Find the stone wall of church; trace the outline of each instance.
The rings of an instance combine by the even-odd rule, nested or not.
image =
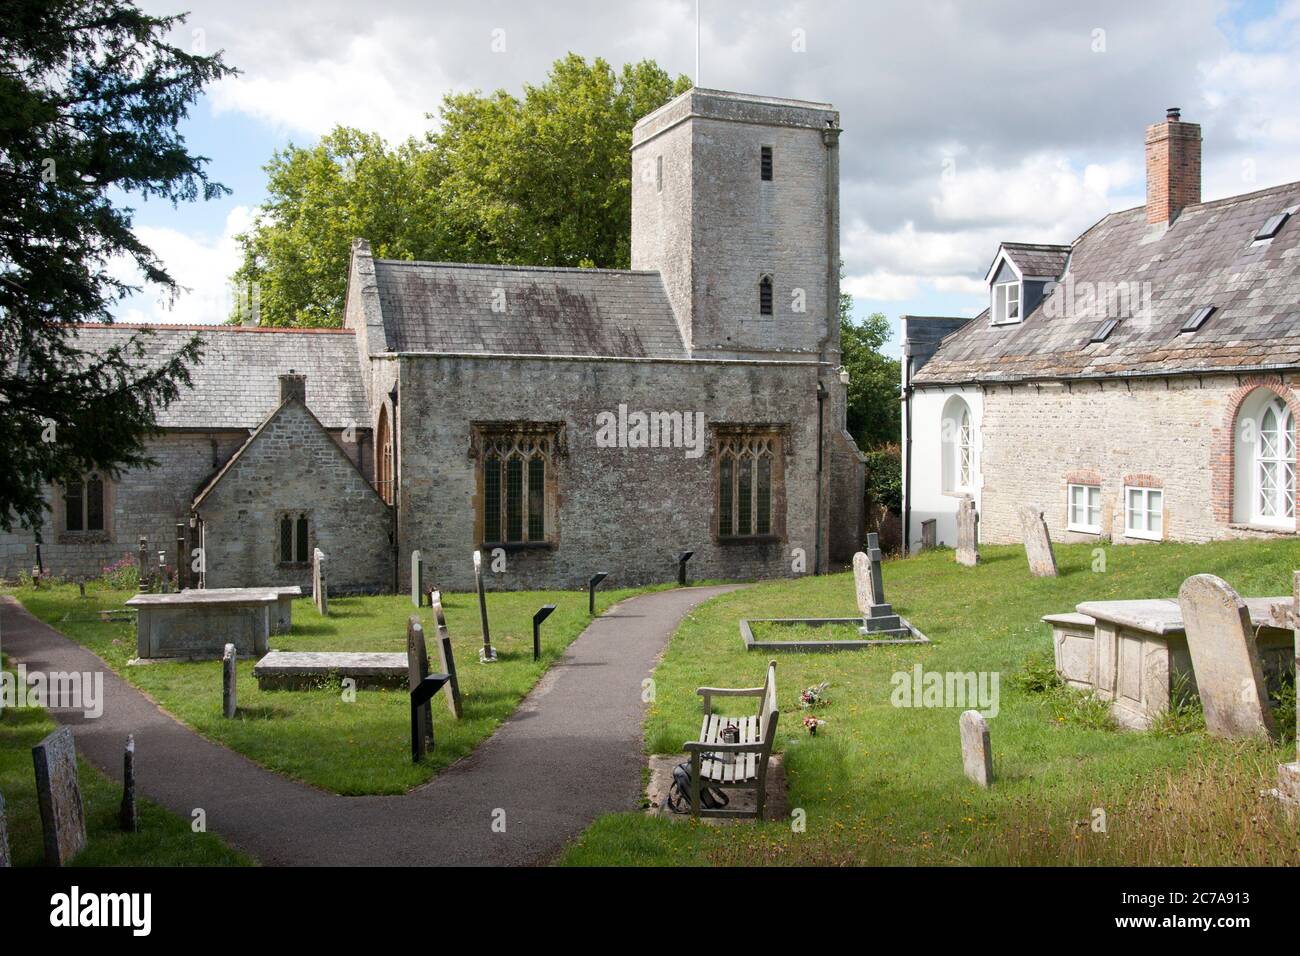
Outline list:
[[[1285,382],[1276,377],[1239,382],[1237,375],[1161,379],[1110,380],[1102,384],[988,386],[984,391],[979,470],[982,477],[980,537],[986,543],[1014,543],[1022,541],[1018,510],[1024,503],[1039,502],[1054,540],[1087,541],[1107,536],[1116,543],[1140,543],[1143,539],[1125,536],[1124,491],[1126,485],[1162,488],[1165,539],[1196,542],[1263,533],[1229,521],[1235,406],[1253,388],[1268,384],[1294,404],[1298,377]],[[1102,497],[1101,536],[1067,531],[1067,487],[1069,483],[1100,484]],[[930,440],[939,441],[937,425]]]
[[[281,514],[308,514],[310,533],[307,556],[318,547],[328,556],[327,581],[331,593],[377,592],[392,589],[392,550],[390,536],[390,510],[335,440],[299,403],[289,403],[264,427],[196,509],[202,519],[207,588],[296,584],[310,592],[311,563],[286,560],[280,552],[279,519]]]
[[[480,543],[476,536],[477,463],[471,452],[472,425],[477,422],[563,422],[565,435],[555,474],[557,506],[554,545],[507,552],[507,571],[489,581],[492,588],[581,587],[595,571],[609,571],[612,586],[673,580],[677,551],[693,550],[690,578],[750,579],[791,576],[794,548],[806,554],[806,573],[813,571],[816,525],[817,364],[697,363],[444,357],[422,356],[401,358],[399,566],[403,588],[408,584],[410,550],[420,548],[426,559],[426,581],[454,591],[473,586],[471,555]],[[630,411],[703,412],[708,427],[722,423],[784,423],[784,495],[775,489],[774,499],[784,516],[784,538],[770,543],[720,543],[714,533],[715,465],[710,441],[700,457],[689,457],[683,448],[597,448],[596,415],[616,411],[622,404]]]
[[[109,482],[106,492],[107,527],[103,533],[66,533],[62,529],[63,503],[52,489],[46,492],[52,508],[42,526],[41,558],[47,573],[74,580],[99,578],[104,568],[126,555],[136,556],[139,538],[144,535],[154,559],[158,550],[167,549],[169,565],[175,563],[175,525],[188,519],[190,502],[206,482],[247,438],[247,431],[207,433],[170,432],[146,441],[147,453],[159,463],[154,469],[135,469],[124,472],[117,482]],[[35,535],[18,531],[0,535],[0,577],[12,580],[35,565]]]

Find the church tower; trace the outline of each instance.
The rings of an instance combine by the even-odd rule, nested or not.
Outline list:
[[[696,88],[686,92],[639,121],[634,128],[632,152],[632,269],[659,270],[687,346],[697,358],[823,359],[838,364],[839,230],[839,113],[829,105]]]

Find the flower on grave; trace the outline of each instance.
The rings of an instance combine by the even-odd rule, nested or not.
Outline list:
[[[818,727],[827,721],[813,716],[807,716],[803,718],[803,724],[807,729],[810,735],[816,735]]]
[[[802,690],[800,694],[800,705],[802,709],[809,709],[829,702],[823,695],[829,686],[829,682],[823,682],[817,685],[810,686]]]

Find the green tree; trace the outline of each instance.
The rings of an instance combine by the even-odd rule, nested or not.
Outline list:
[[[111,306],[139,288],[115,276],[109,267],[120,258],[134,265],[147,283],[174,295],[178,288],[161,261],[132,233],[132,210],[113,201],[123,193],[177,202],[211,198],[227,190],[205,176],[206,158],[190,155],[176,127],[206,84],[234,72],[216,56],[194,55],[163,41],[183,16],[149,17],[126,0],[6,0],[0,7],[0,302],[0,445],[5,451],[0,476],[0,528],[10,530],[15,523],[38,530],[44,512],[43,486],[96,470],[114,473],[125,467],[150,465],[142,439],[153,430],[157,414],[189,384],[188,367],[199,356],[197,339],[156,364],[145,361],[141,335],[93,356],[76,348],[75,323],[111,322]]]
[[[389,149],[378,136],[340,127],[313,148],[290,147],[275,154],[267,167],[269,196],[250,231],[241,237],[244,260],[235,281],[259,284],[262,323],[277,325],[337,325],[341,318],[351,238],[364,236],[381,257],[473,262],[621,268],[630,264],[630,147],[634,122],[691,86],[686,76],[675,80],[651,61],[626,65],[616,72],[608,63],[571,54],[555,63],[542,85],[527,85],[521,98],[502,90],[447,95],[441,105],[439,130]]]
[[[840,314],[842,363],[850,376],[847,401],[847,422],[849,431],[863,451],[899,441],[901,426],[901,409],[899,393],[901,381],[901,363],[883,354],[882,349],[890,334],[889,322],[883,313],[872,313],[860,324],[854,322],[852,314],[852,297],[846,293],[840,296]]]

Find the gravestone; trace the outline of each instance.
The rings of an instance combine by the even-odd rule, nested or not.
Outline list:
[[[473,560],[477,594],[480,612],[482,633],[484,645],[480,652],[480,663],[488,663],[496,661],[497,655],[491,644],[484,583],[482,571],[482,557],[480,552],[476,551],[473,554]]]
[[[961,714],[959,721],[962,751],[963,767],[966,776],[981,787],[986,788],[992,783],[993,775],[989,730],[985,719],[977,710],[968,710]]]
[[[146,537],[140,536],[138,540],[138,586],[140,590],[148,590],[150,578],[150,564]]]
[[[326,576],[326,555],[317,547],[313,554],[313,602],[321,615],[328,616],[328,600]]]
[[[11,866],[12,864],[8,841],[6,812],[4,799],[2,794],[0,794],[0,868],[6,868]]]
[[[1041,506],[1035,505],[1024,505],[1019,511],[1028,563],[1032,575],[1040,577],[1056,577],[1058,572],[1051,541]]]
[[[430,601],[436,622],[438,647],[442,672],[447,674],[449,679],[447,697],[449,709],[454,719],[460,719],[462,715],[462,704],[452,645],[443,610],[440,593],[436,591],[430,593]]]
[[[854,554],[853,565],[858,607],[863,616],[863,623],[859,630],[860,634],[884,639],[911,635],[910,631],[885,600],[881,568],[882,554],[879,547],[878,534],[870,533],[867,539],[868,551]]]
[[[32,749],[47,865],[60,866],[68,862],[87,846],[84,808],[79,783],[75,745],[72,731],[65,726],[49,735]]]
[[[1207,731],[1212,735],[1229,738],[1269,738],[1274,731],[1264,677],[1256,648],[1254,632],[1246,606],[1235,590],[1220,578],[1207,574],[1196,574],[1185,580],[1179,592],[1179,602],[1195,680],[1204,712]]]
[[[223,660],[223,716],[228,719],[235,717],[237,709],[237,657],[235,645],[228,643],[224,647]]]
[[[957,535],[956,562],[965,566],[976,566],[979,560],[978,547],[978,515],[973,498],[968,496],[962,498],[959,504],[957,518]]]
[[[121,829],[125,832],[138,832],[138,814],[136,802],[135,753],[134,735],[129,735],[124,752],[123,769],[123,795],[120,807],[119,820]]]
[[[418,616],[412,615],[408,620],[407,643],[408,685],[410,691],[414,692],[429,674],[427,651],[422,625]],[[421,756],[433,747],[433,731],[431,705],[426,703],[419,707],[418,721],[422,730],[418,742],[418,752]]]
[[[417,549],[412,551],[411,560],[411,601],[414,606],[420,607],[423,589],[423,568],[421,552]]]
[[[1300,707],[1297,708],[1296,762],[1279,765],[1279,790],[1284,800],[1290,803],[1300,805]],[[1296,639],[1296,676],[1300,680],[1300,571],[1294,571],[1293,576],[1293,597],[1291,609],[1291,621]]]
[[[921,522],[921,548],[923,551],[935,548],[937,544],[937,524],[936,519],[926,519]]]

